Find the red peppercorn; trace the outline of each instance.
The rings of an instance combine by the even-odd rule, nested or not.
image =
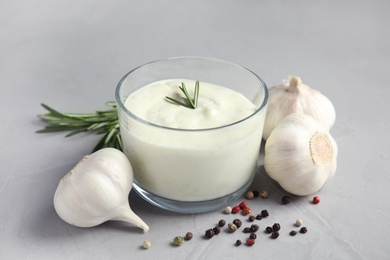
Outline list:
[[[246,207],[242,209],[242,214],[245,215],[249,215],[247,214],[251,213],[251,209],[248,207]]]
[[[254,245],[255,241],[254,239],[247,239],[246,242],[247,245],[250,246]]]
[[[247,204],[245,201],[242,201],[239,205],[240,209],[243,209],[249,206]]]
[[[241,210],[240,206],[236,206],[232,208],[232,213],[236,214],[237,213]]]
[[[314,196],[313,199],[313,203],[316,204],[320,203],[320,198],[318,196]]]

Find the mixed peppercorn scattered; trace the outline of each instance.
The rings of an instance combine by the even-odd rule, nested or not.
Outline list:
[[[269,214],[268,210],[264,209],[258,214],[253,214],[251,209],[246,201],[241,201],[239,204],[232,207],[229,206],[225,208],[224,212],[227,214],[236,214],[240,213],[244,216],[248,216],[246,220],[248,222],[254,222],[269,217]],[[258,238],[257,232],[261,227],[257,224],[252,224],[243,228],[242,232],[249,235],[244,241],[247,246],[253,246]],[[207,229],[204,234],[206,239],[210,239],[219,234],[226,225],[226,219],[220,219],[215,227]],[[270,226],[265,227],[265,233],[270,234],[270,238],[277,239],[280,235],[281,225],[277,222]],[[227,231],[234,233],[243,226],[243,222],[240,218],[235,218],[227,224]],[[176,236],[173,240],[172,244],[176,246],[181,246],[184,242],[192,239],[194,235],[190,232],[187,232],[184,237],[180,236]],[[289,233],[290,236],[295,236],[299,233],[306,234],[308,231],[307,227],[301,227],[304,222],[300,219],[295,220],[295,226],[301,228],[298,230],[291,230]],[[248,191],[246,196],[249,200],[259,196],[266,198],[269,196],[267,191]],[[288,196],[283,196],[281,200],[282,204],[285,205],[291,202],[291,198]],[[312,202],[314,204],[318,204],[320,200],[319,196],[314,196]],[[142,247],[146,249],[150,247],[151,243],[145,240]],[[237,239],[233,245],[239,246],[243,244],[242,239]]]

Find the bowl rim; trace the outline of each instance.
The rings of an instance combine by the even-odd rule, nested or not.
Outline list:
[[[255,73],[247,68],[232,62],[216,58],[197,56],[176,56],[178,57],[173,57],[155,60],[136,67],[128,72],[121,78],[116,87],[115,93],[115,97],[117,105],[119,109],[118,112],[123,111],[129,116],[137,121],[146,125],[163,129],[179,131],[188,132],[193,132],[208,131],[226,128],[239,124],[248,120],[253,117],[257,114],[261,112],[266,106],[268,102],[269,95],[268,88],[265,82]],[[201,59],[214,61],[232,65],[240,68],[247,71],[256,77],[260,82],[263,88],[264,96],[262,102],[255,111],[246,117],[237,121],[224,125],[210,128],[190,129],[186,129],[170,127],[160,125],[150,122],[139,117],[127,109],[121,99],[120,94],[120,90],[123,83],[129,75],[141,68],[148,65],[166,60],[173,60],[175,59]]]

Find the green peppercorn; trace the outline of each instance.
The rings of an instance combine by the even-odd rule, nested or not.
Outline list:
[[[176,236],[173,241],[173,244],[177,246],[181,246],[184,242],[184,241],[183,237],[179,236]]]
[[[237,226],[233,223],[229,223],[228,226],[228,230],[233,233],[234,232],[237,230]]]

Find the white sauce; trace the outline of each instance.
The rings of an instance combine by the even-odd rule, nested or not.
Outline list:
[[[126,108],[134,114],[142,119],[155,124],[163,126],[181,129],[201,129],[218,127],[233,123],[246,117],[255,112],[257,107],[241,94],[230,89],[216,85],[204,82],[200,82],[200,87],[198,103],[196,109],[191,109],[171,102],[165,99],[165,96],[172,97],[179,100],[184,101],[185,97],[179,87],[183,81],[191,97],[194,97],[195,81],[185,80],[166,80],[153,83],[140,89],[127,98],[125,104]]]
[[[197,131],[188,131],[180,129],[204,129],[227,125],[243,119],[254,113],[257,107],[242,95],[227,88],[200,81],[200,86],[198,106],[195,110],[171,103],[165,100],[165,96],[174,97],[184,97],[178,86],[183,81],[192,97],[195,81],[177,79],[156,82],[140,89],[130,95],[125,103],[126,108],[138,117],[146,121],[159,125],[178,129],[174,130],[149,125],[129,117],[121,122],[121,130],[124,151],[130,160],[134,171],[134,181],[142,188],[154,194],[165,198],[184,201],[201,201],[219,198],[237,191],[253,177],[257,164],[266,109],[240,123],[220,128]]]

